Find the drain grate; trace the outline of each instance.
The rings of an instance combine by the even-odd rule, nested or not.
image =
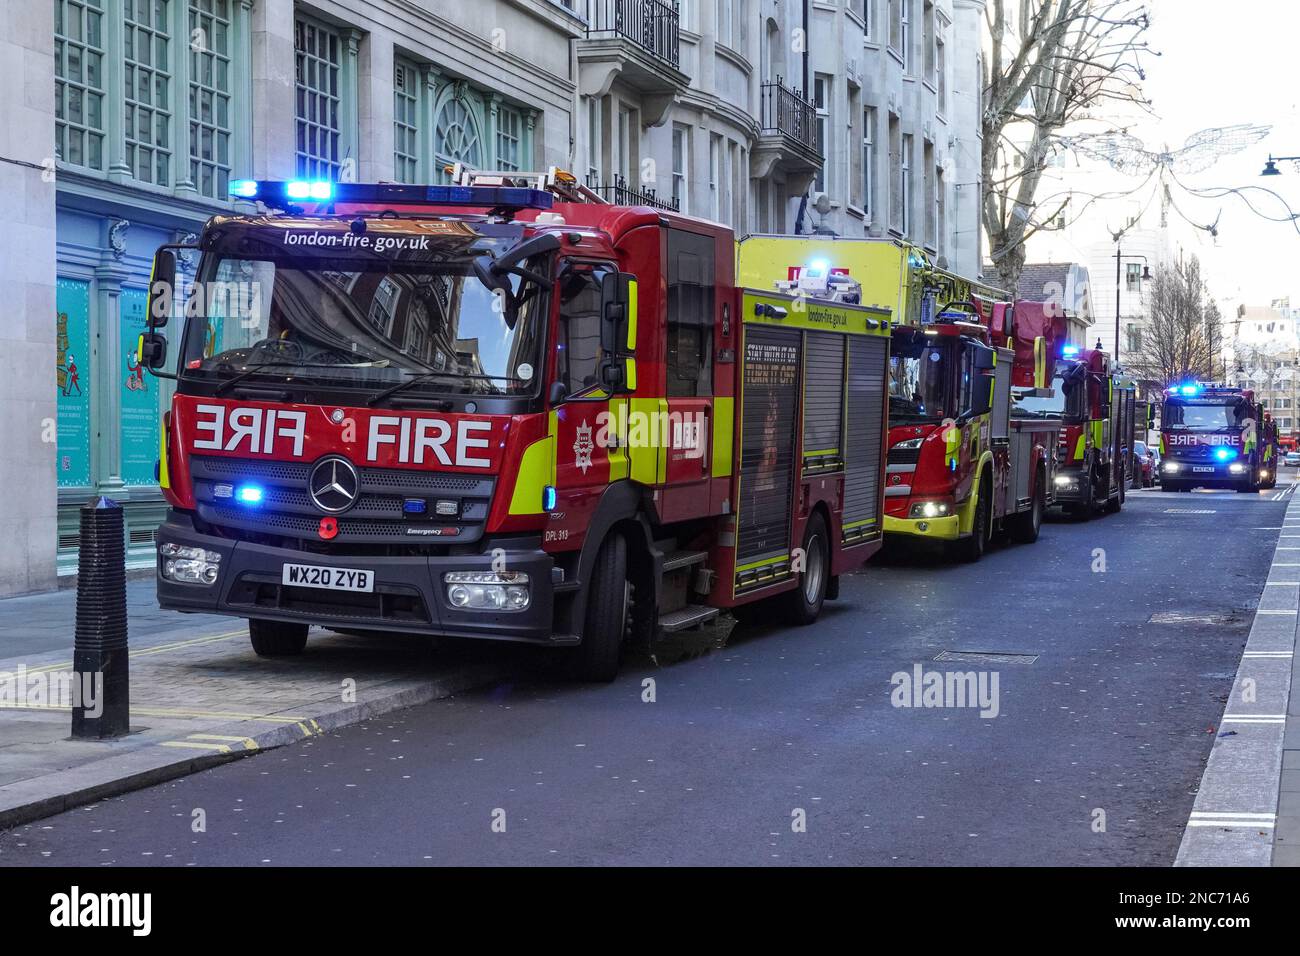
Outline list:
[[[1033,664],[1038,659],[1038,655],[996,652],[981,652],[953,651],[945,650],[933,659],[937,662],[949,662],[995,664]]]
[[[1163,511],[1167,514],[1197,514],[1201,515],[1210,514],[1216,514],[1218,511],[1211,509],[1186,509],[1170,508]]]
[[[1230,615],[1214,614],[1199,615],[1179,612],[1159,612],[1154,614],[1148,619],[1148,623],[1163,624],[1187,624],[1210,625],[1221,625],[1233,623],[1234,619]]]

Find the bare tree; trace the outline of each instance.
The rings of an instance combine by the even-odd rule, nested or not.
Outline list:
[[[1135,353],[1130,353],[1124,363],[1127,370],[1142,380],[1162,388],[1170,383],[1183,380],[1214,380],[1215,359],[1222,360],[1222,318],[1202,277],[1199,260],[1194,256],[1173,266],[1159,266],[1154,270],[1149,290],[1150,316],[1142,331],[1142,341]]]
[[[990,241],[990,254],[1003,288],[1015,290],[1025,259],[1025,242],[1039,229],[1064,229],[1069,197],[1056,197],[1041,204],[1035,197],[1059,130],[1078,121],[1097,118],[1091,112],[1101,106],[1129,103],[1146,109],[1149,105],[1136,83],[1144,77],[1139,59],[1146,46],[1141,38],[1149,23],[1144,7],[1133,0],[989,0],[986,10],[991,44],[985,67],[982,124],[983,225]]]

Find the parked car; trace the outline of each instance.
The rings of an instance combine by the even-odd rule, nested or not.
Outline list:
[[[1286,453],[1284,461],[1284,464],[1288,466],[1300,466],[1300,450],[1291,450]]]
[[[1155,451],[1142,440],[1136,440],[1134,444],[1134,451],[1136,458],[1134,474],[1134,480],[1135,486],[1144,488],[1153,486],[1158,475],[1158,457]]]

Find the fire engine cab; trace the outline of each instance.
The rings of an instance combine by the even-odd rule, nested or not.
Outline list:
[[[737,287],[734,235],[722,225],[656,210],[607,204],[564,172],[488,173],[455,168],[452,184],[423,186],[316,182],[235,182],[231,193],[248,204],[246,214],[213,217],[193,248],[165,246],[155,256],[148,329],[138,348],[144,365],[177,385],[163,428],[158,477],[171,508],[158,533],[158,598],[162,607],[247,618],[254,650],[265,656],[301,653],[311,625],[521,641],[568,649],[580,677],[611,680],[626,636],[645,639],[707,627],[734,606],[769,599],[796,624],[812,622],[842,575],[880,548],[889,310],[842,302],[804,309],[793,296]]]

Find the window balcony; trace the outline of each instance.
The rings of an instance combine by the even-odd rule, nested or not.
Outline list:
[[[678,204],[670,198],[659,198],[655,190],[644,186],[639,190],[630,186],[624,177],[616,175],[611,183],[601,185],[595,176],[587,176],[587,186],[611,204],[629,206],[647,206],[664,211],[679,212]]]
[[[816,108],[800,91],[786,87],[779,76],[776,81],[761,83],[760,136],[753,155],[754,165],[753,176],[765,178],[778,168],[787,174],[787,181],[797,183],[804,179],[804,189],[824,163],[819,135]]]
[[[607,95],[616,80],[641,95],[642,124],[655,127],[663,122],[675,97],[687,89],[690,78],[680,70],[679,14],[676,0],[589,0],[586,36],[578,43],[579,85],[582,95],[600,97]]]

